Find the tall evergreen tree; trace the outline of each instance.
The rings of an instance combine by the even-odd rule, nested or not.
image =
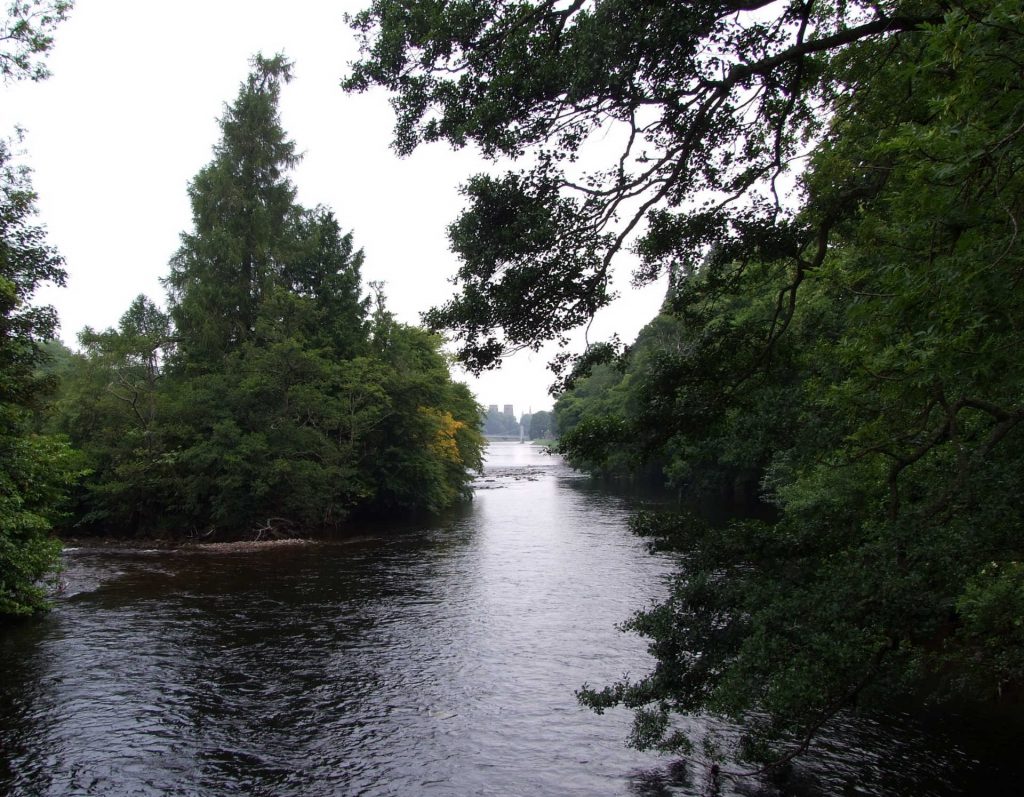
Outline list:
[[[310,340],[331,348],[336,355],[349,357],[366,352],[369,329],[366,320],[370,299],[362,295],[361,268],[364,258],[361,250],[355,250],[352,233],[343,234],[333,213],[326,208],[319,207],[296,213],[292,229],[294,248],[288,260],[281,265],[279,283],[283,289],[313,305],[312,312],[307,314],[307,322],[315,326],[305,331]]]
[[[170,291],[172,317],[180,334],[180,358],[188,366],[200,371],[215,369],[225,353],[253,336],[260,304],[277,279],[283,264],[295,251],[294,226],[296,219],[295,190],[285,173],[300,160],[280,123],[278,107],[281,85],[291,80],[291,63],[281,55],[268,58],[257,55],[234,103],[226,108],[220,123],[223,136],[214,151],[214,160],[197,174],[189,188],[193,214],[194,231],[182,235],[182,245],[171,261],[171,271],[166,283]]]

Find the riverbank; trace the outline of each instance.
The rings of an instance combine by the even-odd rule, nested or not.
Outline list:
[[[141,551],[169,551],[221,553],[258,551],[311,545],[316,544],[314,540],[297,538],[291,539],[254,541],[246,540],[219,542],[199,542],[189,539],[157,539],[133,538],[82,537],[60,539],[64,550],[88,550],[109,551],[118,550]]]

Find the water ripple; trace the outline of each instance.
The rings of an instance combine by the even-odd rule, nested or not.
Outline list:
[[[225,554],[184,555],[171,552],[77,552],[69,558],[65,590],[56,612],[0,636],[0,793],[12,795],[532,795],[671,795],[775,793],[769,783],[713,783],[700,763],[674,762],[623,747],[630,717],[614,711],[601,718],[577,707],[572,693],[584,682],[601,683],[650,666],[642,641],[616,631],[616,624],[663,594],[671,562],[651,555],[626,529],[627,501],[602,493],[529,445],[494,444],[474,506],[436,527],[372,536],[355,542]],[[917,729],[850,720],[792,780],[792,794],[885,794],[904,756],[950,792],[948,772],[972,766],[966,754],[921,745]]]

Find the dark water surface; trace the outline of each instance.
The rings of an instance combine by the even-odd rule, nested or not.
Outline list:
[[[576,706],[573,691],[585,682],[599,684],[648,669],[643,641],[616,631],[615,625],[665,593],[670,560],[652,556],[626,529],[629,501],[603,492],[529,445],[492,444],[487,470],[472,506],[434,527],[379,533],[354,541],[239,553],[72,551],[67,554],[66,588],[51,615],[0,632],[0,795],[470,795],[923,794],[996,794],[1022,772],[1010,753],[993,763],[970,751],[945,723],[938,729],[894,717],[841,722],[783,787],[744,779],[709,783],[706,763],[678,762],[624,748],[630,717],[613,711],[600,718]]]

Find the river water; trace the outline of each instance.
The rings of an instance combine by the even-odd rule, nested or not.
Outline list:
[[[66,553],[65,587],[51,614],[0,632],[0,794],[19,795],[648,795],[1000,794],[1022,774],[1014,753],[987,758],[969,749],[973,735],[900,717],[846,719],[838,724],[782,786],[748,779],[711,779],[706,761],[675,761],[624,747],[630,716],[613,710],[600,717],[576,706],[574,689],[645,671],[649,664],[642,640],[619,632],[615,625],[665,593],[671,561],[652,555],[625,528],[633,500],[607,493],[531,445],[492,444],[473,504],[433,525],[372,532],[353,540],[243,552],[73,550]]]

